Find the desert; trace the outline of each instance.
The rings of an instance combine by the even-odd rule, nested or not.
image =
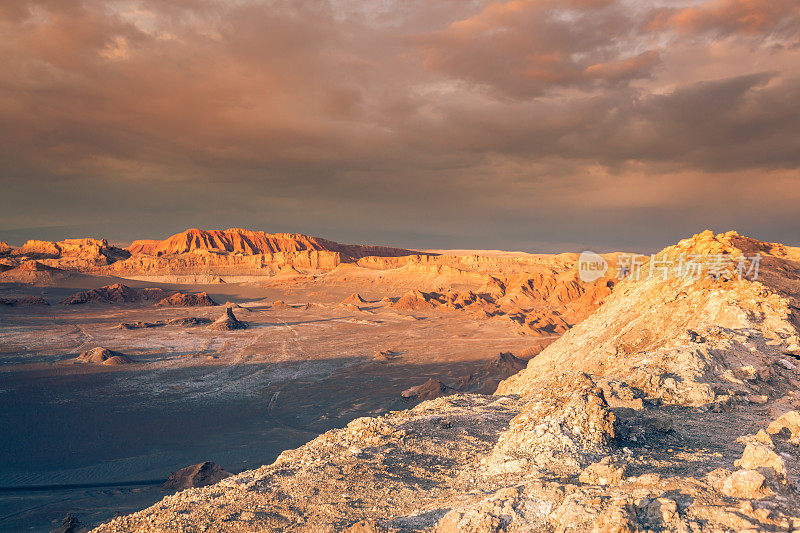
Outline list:
[[[445,384],[443,392],[489,390],[520,367],[522,361],[500,352],[516,351],[529,358],[555,339],[567,320],[577,320],[610,291],[606,285],[582,287],[569,265],[570,258],[519,255],[513,258],[454,256],[330,243],[316,252],[327,259],[309,263],[305,243],[319,241],[300,236],[291,255],[275,255],[270,236],[261,232],[263,251],[232,242],[230,250],[197,248],[153,255],[115,248],[98,239],[96,246],[70,247],[61,242],[27,244],[4,252],[5,269],[0,280],[4,301],[46,303],[50,305],[7,305],[0,316],[4,403],[14,407],[3,412],[4,437],[3,526],[12,529],[29,525],[37,530],[50,530],[69,512],[84,524],[94,524],[117,513],[136,510],[164,496],[161,487],[170,471],[210,460],[234,472],[273,461],[281,452],[355,418],[409,407],[439,393],[405,396],[401,393],[431,380]],[[252,233],[229,230],[221,233],[252,242]],[[171,242],[204,232],[193,230],[164,241]],[[198,276],[209,284],[184,283]],[[549,280],[532,291],[534,281]]]
[[[0,533],[713,533],[800,532],[800,0],[0,0]]]
[[[653,257],[729,258],[723,273],[687,279],[623,275],[624,253],[602,255],[611,267],[606,275],[588,283],[580,279],[578,254],[539,255],[518,253],[424,251],[345,245],[300,236],[277,256],[271,235],[234,230],[215,232],[189,231],[139,251],[141,244],[103,254],[107,246],[69,248],[60,242],[29,244],[4,252],[3,301],[46,302],[50,305],[5,305],[0,312],[3,412],[3,450],[3,527],[50,531],[69,518],[102,531],[240,530],[351,531],[571,531],[660,529],[690,531],[786,530],[800,527],[797,444],[800,433],[798,408],[800,249],[728,233],[705,231],[667,247]],[[740,276],[733,258],[759,257],[758,281]],[[308,261],[308,242],[323,242],[325,261]],[[225,283],[184,283],[193,275]],[[174,242],[200,243],[189,251]],[[225,234],[224,247],[212,237]]]

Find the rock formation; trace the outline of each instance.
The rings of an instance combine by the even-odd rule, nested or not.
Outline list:
[[[6,255],[12,252],[13,248],[5,242],[1,241],[0,242],[0,256]]]
[[[52,531],[51,533],[83,533],[90,530],[72,513],[67,513],[67,515],[63,518],[62,523],[59,527]]]
[[[374,354],[373,359],[377,361],[391,361],[400,358],[403,353],[395,350],[387,349],[389,350],[381,350]]]
[[[352,304],[353,305],[358,306],[370,303],[366,300],[358,293],[354,293],[339,303],[342,305]]]
[[[615,280],[609,276],[591,284],[580,283],[575,267],[576,254],[546,255],[487,252],[460,252],[424,253],[398,248],[341,244],[328,240],[296,234],[275,234],[237,229],[205,231],[192,229],[161,241],[136,241],[126,251],[109,245],[107,241],[95,239],[73,239],[61,241],[30,241],[3,259],[0,269],[0,280],[51,285],[75,275],[110,276],[155,282],[204,284],[218,282],[222,279],[242,281],[270,280],[282,283],[296,283],[326,277],[320,281],[334,281],[362,277],[407,292],[399,301],[381,300],[381,304],[391,305],[400,311],[425,312],[439,309],[465,312],[476,318],[508,320],[524,334],[549,337],[561,334],[593,312],[612,290]],[[34,260],[57,271],[19,271],[19,265]],[[361,301],[347,302],[361,307],[366,301]],[[613,263],[613,254],[606,258]]]
[[[161,320],[153,322],[146,322],[140,321],[129,323],[120,323],[116,328],[129,330],[144,329],[167,326],[179,326],[188,327],[202,325],[211,324],[212,320],[200,317],[182,317],[168,320]]]
[[[101,347],[96,347],[82,353],[74,360],[77,363],[100,364],[111,366],[125,365],[135,363],[132,359],[122,353],[114,351]]]
[[[228,330],[234,330],[245,329],[248,327],[246,323],[238,320],[234,314],[232,308],[226,308],[225,313],[218,319],[208,326],[208,329],[225,331]]]
[[[145,301],[162,301],[164,299],[177,294],[176,291],[169,291],[158,288],[132,288],[122,284],[114,284],[106,286],[76,293],[64,299],[61,303],[67,305],[76,305],[90,303],[139,303]]]
[[[10,263],[0,265],[0,283],[21,283],[33,285],[55,285],[66,280],[70,280],[85,277],[75,273],[51,266],[36,260],[25,259],[23,260],[15,260]]]
[[[156,305],[164,307],[192,307],[213,306],[217,305],[206,292],[201,292],[194,294],[176,293],[159,301]]]
[[[439,309],[468,312],[482,318],[500,316],[517,324],[522,333],[546,336],[563,333],[590,314],[612,291],[614,282],[606,280],[592,284],[583,284],[576,280],[573,272],[565,277],[556,274],[518,277],[503,283],[494,278],[496,286],[486,288],[487,292],[447,290],[426,292],[418,289],[408,291],[396,301],[385,301],[390,307],[399,311],[421,312]]]
[[[573,328],[531,361],[526,370],[504,382],[497,391],[502,394],[525,394],[529,389],[565,371],[588,372],[605,383],[624,383],[649,401],[690,406],[707,405],[711,403],[747,403],[750,396],[780,394],[781,387],[795,379],[792,373],[781,366],[780,360],[800,347],[795,313],[798,303],[795,295],[800,294],[800,264],[789,257],[767,255],[763,246],[732,233],[717,235],[705,233],[666,249],[658,256],[673,257],[691,253],[707,257],[726,253],[733,257],[756,250],[764,253],[758,281],[704,277],[694,280],[670,277],[665,281],[659,276],[640,281],[624,281],[593,315]]]
[[[453,393],[456,390],[431,377],[429,380],[422,384],[407,389],[401,392],[401,397],[410,400],[416,400],[421,401],[430,400]]]
[[[12,307],[23,307],[46,306],[50,305],[46,299],[34,296],[23,296],[25,297],[13,298],[0,298],[0,305],[4,305]]]
[[[380,256],[393,257],[417,253],[408,250],[375,246],[353,245],[345,245],[319,238],[298,234],[281,233],[271,234],[260,231],[252,231],[236,228],[232,228],[224,231],[191,229],[162,241],[144,240],[134,241],[127,250],[134,254],[143,254],[159,256],[189,253],[197,251],[207,251],[248,255],[273,254],[282,252],[325,251],[338,253],[350,259],[356,259],[368,256]]]
[[[69,239],[61,241],[47,241],[29,240],[21,247],[13,250],[13,255],[24,256],[37,259],[58,259],[61,266],[73,268],[86,268],[107,265],[130,257],[130,252],[110,245],[105,239],[98,239],[87,238],[83,239]]]
[[[418,290],[412,290],[400,297],[396,302],[392,303],[389,307],[397,310],[404,311],[432,310],[436,308],[436,306],[433,301],[439,302],[438,301],[433,294],[429,294]]]
[[[456,387],[459,391],[466,392],[473,392],[485,394],[493,394],[501,381],[516,374],[526,367],[527,362],[514,356],[512,353],[502,353],[486,363],[476,371],[460,379]]]
[[[232,474],[213,462],[206,461],[198,464],[186,467],[176,472],[172,472],[167,481],[163,484],[162,488],[174,491],[205,486],[214,484],[234,474]]]
[[[233,302],[229,301],[224,304],[227,308],[237,309],[235,310],[240,311],[250,313],[254,312],[250,309],[246,307],[241,306],[240,304]]]

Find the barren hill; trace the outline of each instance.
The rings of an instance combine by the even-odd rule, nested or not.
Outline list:
[[[515,532],[530,531],[692,531],[800,531],[800,456],[799,333],[800,257],[796,249],[730,234],[703,233],[665,249],[654,262],[639,265],[656,276],[621,281],[594,313],[530,361],[526,369],[502,383],[496,396],[453,394],[377,418],[359,418],[344,428],[327,432],[301,448],[284,452],[273,464],[233,476],[213,486],[180,492],[141,512],[111,520],[97,531],[206,530]],[[756,278],[750,268],[741,280],[736,268],[740,257],[758,253],[762,270]],[[660,267],[686,268],[687,262],[707,265],[694,279],[669,270],[660,276]]]

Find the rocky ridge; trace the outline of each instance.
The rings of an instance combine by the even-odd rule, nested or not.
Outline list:
[[[205,230],[193,229],[174,235],[163,241],[151,240],[135,240],[128,248],[129,253],[160,256],[199,252],[235,253],[245,255],[259,255],[311,251],[324,251],[338,253],[350,260],[368,256],[391,257],[416,253],[409,250],[377,246],[355,245],[345,245],[317,237],[291,233],[270,234],[262,231],[251,231],[239,228],[232,228],[225,230]]]
[[[131,256],[130,252],[118,247],[110,245],[107,240],[103,239],[84,238],[82,239],[68,239],[61,241],[51,241],[29,240],[22,246],[10,251],[15,256],[26,257],[32,259],[47,260],[58,260],[58,266],[65,268],[90,268],[108,265]]]

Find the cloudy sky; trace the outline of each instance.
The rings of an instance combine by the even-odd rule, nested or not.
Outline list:
[[[704,229],[735,230],[769,240],[800,244],[800,1],[789,0],[1,0],[0,13],[0,240],[94,235],[120,241],[143,237],[162,237],[190,227],[231,227],[311,233],[347,242],[378,242],[413,247],[490,248],[548,251],[591,249],[649,250]]]

